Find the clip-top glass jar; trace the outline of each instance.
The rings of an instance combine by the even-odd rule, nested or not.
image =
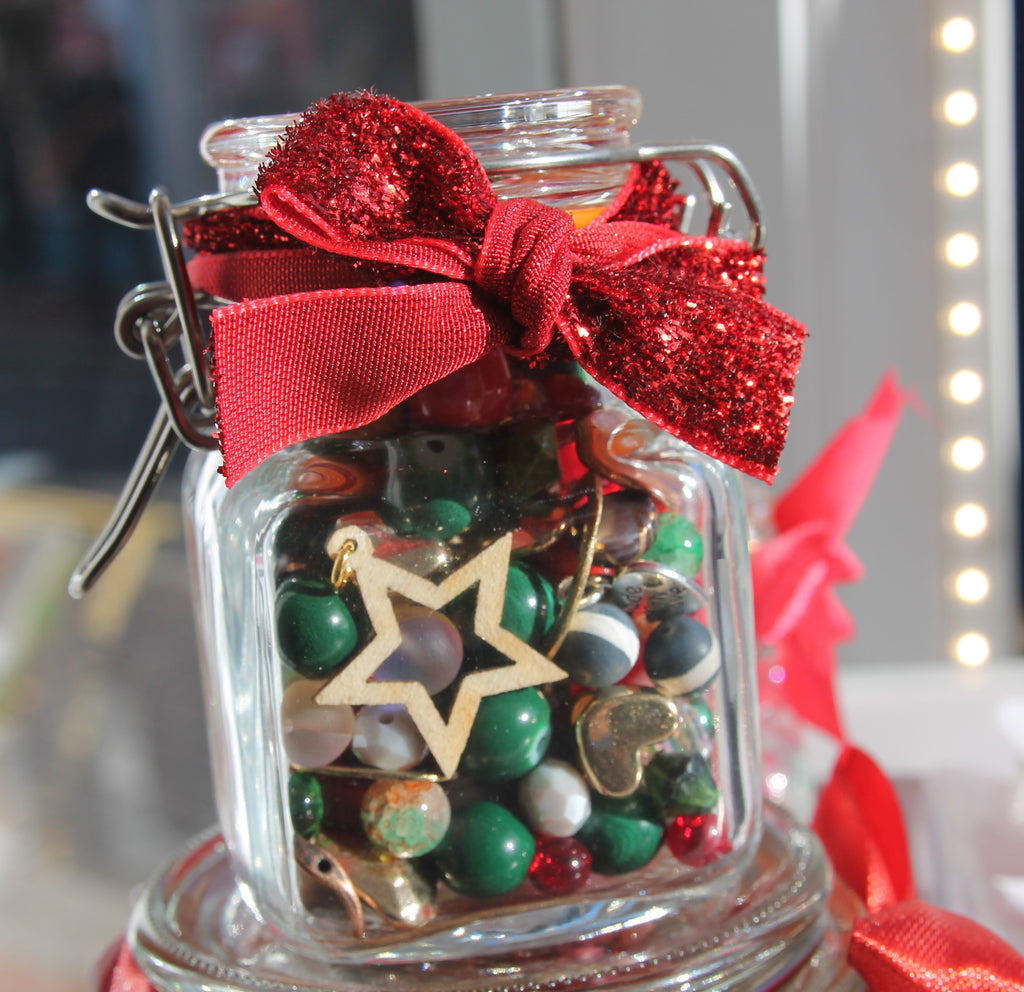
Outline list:
[[[265,460],[227,489],[216,452],[193,454],[184,484],[220,820],[241,891],[254,912],[294,946],[347,961],[420,961],[551,945],[638,926],[694,901],[731,901],[761,838],[761,818],[746,533],[740,488],[732,470],[659,430],[564,360],[541,365],[495,350],[362,428],[296,443]],[[633,90],[613,89],[436,104],[422,107],[465,138],[487,168],[514,158],[625,147],[640,106]],[[570,211],[579,227],[617,196],[630,164],[494,171],[498,196],[528,195]],[[204,135],[203,153],[218,169],[222,193],[245,189],[287,120],[261,119],[217,124]]]

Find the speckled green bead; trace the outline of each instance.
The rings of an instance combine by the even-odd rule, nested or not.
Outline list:
[[[295,671],[310,679],[323,678],[338,670],[358,644],[358,630],[351,612],[334,588],[329,583],[308,578],[287,580],[279,589],[276,602],[276,624],[278,647],[283,658]]]
[[[622,874],[642,868],[653,859],[660,848],[664,832],[662,824],[653,808],[641,797],[631,797],[626,800],[615,800],[594,796],[594,807],[591,815],[575,836],[591,853],[594,871],[608,875]]]
[[[409,512],[407,519],[408,529],[413,533],[426,537],[447,540],[465,531],[472,524],[472,513],[467,507],[457,501],[443,498],[435,498]]]
[[[697,752],[679,752],[675,753],[659,752],[649,763],[644,774],[644,780],[652,798],[659,806],[666,817],[707,813],[714,809],[719,799],[719,790],[706,760]]]
[[[293,772],[289,778],[288,797],[290,816],[295,831],[305,838],[314,837],[320,830],[324,815],[324,802],[320,783],[314,774],[302,772]]]
[[[557,605],[553,587],[547,580],[532,568],[522,563],[513,563],[508,572],[501,626],[525,642],[535,644],[547,634],[553,626],[557,610]]]
[[[504,807],[484,800],[454,813],[447,834],[433,853],[434,861],[443,880],[450,888],[462,894],[477,897],[499,896],[512,891],[526,879],[535,854],[535,841],[529,829]]]
[[[702,538],[696,525],[688,519],[671,512],[665,512],[659,515],[657,535],[654,542],[646,553],[646,558],[669,566],[688,578],[694,577],[700,569],[704,551]]]
[[[519,778],[531,771],[544,758],[551,736],[551,707],[539,689],[531,687],[482,698],[461,761],[460,770],[463,774],[491,781]]]

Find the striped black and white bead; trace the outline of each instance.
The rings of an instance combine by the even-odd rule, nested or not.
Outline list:
[[[651,633],[645,645],[644,663],[647,673],[658,689],[672,696],[686,695],[703,689],[714,679],[721,667],[721,653],[718,641],[710,629],[692,616],[682,613],[677,613],[661,621]]]
[[[640,641],[637,629],[629,615],[611,603],[601,602],[577,611],[571,622],[568,631],[555,659],[556,663],[565,670],[574,682],[592,688],[601,688],[615,684],[627,675],[639,657]]]

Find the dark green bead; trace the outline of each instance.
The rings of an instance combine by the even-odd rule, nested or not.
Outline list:
[[[358,644],[358,628],[351,612],[333,587],[328,583],[307,578],[285,581],[278,591],[276,606],[276,628],[280,652],[289,665],[305,677],[313,679],[326,677],[339,669]]]
[[[636,796],[625,800],[613,800],[602,797],[594,797],[592,814],[575,836],[592,854],[593,870],[602,874],[615,875],[637,870],[650,862],[660,849],[664,831],[659,818],[648,802]]]
[[[528,773],[544,758],[551,736],[551,712],[548,702],[539,690],[531,687],[482,698],[462,758],[460,770],[470,776],[492,781],[518,778]]]
[[[434,862],[444,880],[453,890],[469,896],[482,897],[503,895],[517,888],[526,878],[535,854],[535,841],[529,829],[504,807],[484,800],[454,813],[448,832],[433,853]]]
[[[701,754],[694,752],[665,753],[659,751],[648,765],[643,777],[651,796],[667,817],[708,813],[717,805],[719,797],[719,791],[707,762]]]
[[[509,570],[506,587],[501,626],[525,642],[535,644],[549,632],[554,623],[557,607],[554,590],[551,584],[530,566],[520,563],[514,563]]]
[[[696,525],[688,519],[671,512],[665,512],[659,515],[657,535],[646,555],[648,559],[666,564],[684,576],[690,578],[694,577],[700,569],[704,551],[702,538]]]
[[[324,815],[324,802],[320,783],[314,774],[302,772],[293,772],[289,778],[288,795],[290,816],[295,831],[305,838],[314,837],[320,830]]]
[[[445,540],[464,532],[472,523],[472,513],[466,506],[453,500],[441,498],[436,498],[410,511],[407,516],[406,524],[410,531],[420,536]]]

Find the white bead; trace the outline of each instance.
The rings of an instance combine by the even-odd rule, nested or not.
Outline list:
[[[428,749],[426,743],[403,705],[396,704],[363,706],[356,715],[352,749],[357,758],[366,765],[388,771],[407,770],[420,763],[426,756]]]
[[[312,680],[299,680],[290,684],[283,694],[281,705],[281,722],[284,747],[291,762],[304,767],[319,767],[333,763],[349,746],[355,726],[355,715],[352,707],[346,704],[332,705],[318,705],[313,698],[326,683]]]
[[[530,825],[539,833],[559,837],[573,836],[591,814],[591,803],[589,789],[585,780],[571,765],[556,759],[545,759],[521,781],[519,793],[520,804]]]

